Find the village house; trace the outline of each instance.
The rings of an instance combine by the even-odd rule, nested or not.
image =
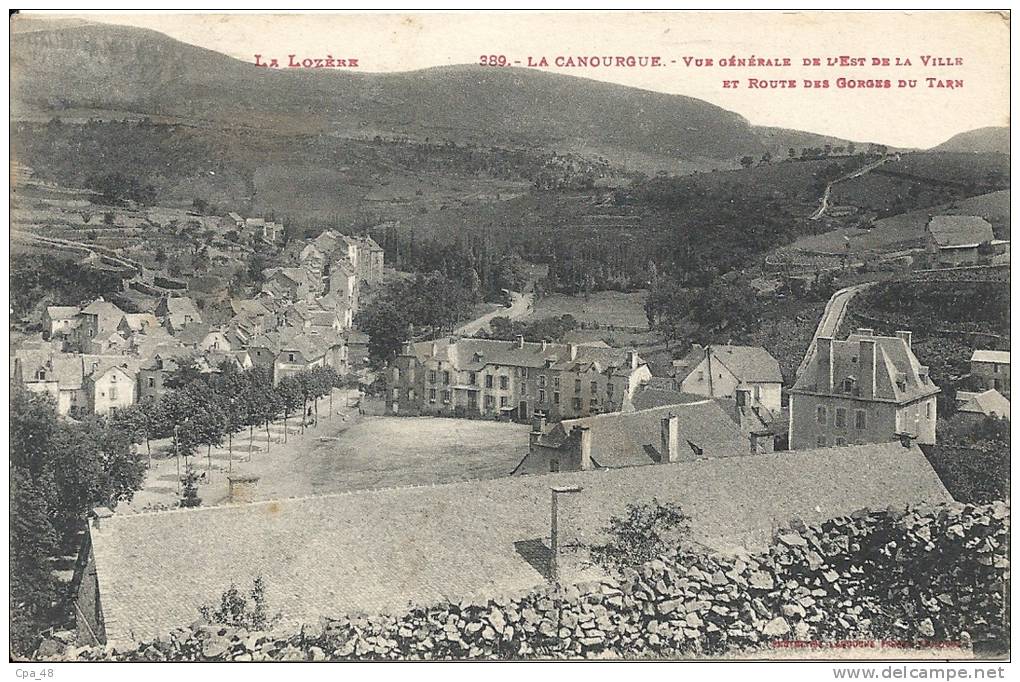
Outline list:
[[[649,369],[635,351],[573,344],[531,343],[520,337],[513,341],[450,337],[433,341],[405,344],[402,353],[389,363],[386,373],[387,390],[386,395],[387,413],[399,415],[434,415],[515,419],[529,422],[534,413],[545,415],[550,421],[622,410],[639,386],[652,378]]]
[[[124,312],[112,303],[99,298],[81,310],[76,317],[77,323],[73,325],[69,350],[86,353],[92,353],[107,350],[111,344],[111,336],[117,334],[119,328],[124,317]],[[114,339],[113,346],[118,345]]]
[[[267,368],[272,372],[274,383],[278,383],[284,378],[298,372],[321,366],[330,366],[339,373],[345,373],[349,369],[347,349],[343,336],[332,330],[320,332],[286,328],[259,335],[253,338],[246,349],[252,365]]]
[[[369,352],[368,348],[369,336],[357,329],[349,328],[345,334],[348,358],[348,366],[353,370],[365,368],[369,362]]]
[[[971,381],[974,388],[978,390],[993,389],[998,391],[1008,398],[1010,397],[1010,351],[974,350],[970,359]]]
[[[789,437],[790,449],[884,442],[907,436],[922,444],[935,444],[936,396],[941,390],[931,381],[927,367],[920,364],[911,348],[911,332],[901,331],[894,337],[876,336],[872,329],[860,329],[842,342],[825,336],[816,339],[813,357],[790,392],[790,418]]]
[[[995,389],[989,389],[979,392],[957,391],[956,395],[957,407],[957,415],[973,423],[979,422],[986,418],[996,418],[1010,421],[1010,401]]]
[[[778,361],[763,348],[758,347],[727,345],[713,345],[703,346],[695,343],[692,349],[683,359],[673,362],[674,388],[681,392],[716,398],[736,398],[738,389],[748,389],[752,405],[777,414],[781,411],[782,376]]]
[[[177,334],[176,338],[183,347],[201,352],[210,351],[229,351],[233,349],[233,345],[223,330],[204,323],[190,324]]]
[[[191,324],[202,323],[202,318],[194,301],[190,297],[170,296],[164,296],[157,304],[154,315],[161,320],[162,325],[172,334],[176,334]]]
[[[42,315],[42,326],[44,339],[49,339],[57,337],[68,337],[80,320],[76,317],[82,310],[76,306],[48,306]]]
[[[559,500],[559,578],[567,585],[605,579],[584,548],[605,542],[610,521],[627,513],[627,505],[657,501],[681,505],[690,519],[692,540],[714,552],[760,551],[771,543],[775,530],[794,521],[816,524],[862,510],[953,502],[951,497],[918,447],[888,443],[657,465],[581,471],[283,499],[259,498],[257,483],[234,484],[232,504],[134,515],[97,508],[87,528],[75,581],[78,628],[83,643],[98,642],[121,647],[167,635],[173,629],[194,622],[200,606],[217,602],[231,583],[245,590],[257,576],[268,576],[266,597],[282,628],[294,628],[346,613],[402,613],[409,605],[494,599],[517,595],[546,583],[550,540],[550,488],[574,486],[581,491]],[[159,558],[138,548],[150,545],[158,537]]]
[[[954,216],[944,215],[932,217],[926,227],[927,250],[930,264],[936,266],[951,267],[993,262],[1004,253],[1008,256],[1008,241],[995,240],[991,224],[979,216]]]
[[[43,351],[20,351],[15,354],[12,378],[33,392],[49,394],[54,400],[57,413],[61,416],[77,418],[90,414],[106,414],[134,403],[136,398],[136,381],[139,363],[138,359],[118,356],[83,354],[47,353]]]
[[[264,280],[262,288],[263,293],[284,301],[299,301],[320,293],[317,283],[310,279],[302,268],[269,268],[263,272]]]
[[[737,388],[735,398],[716,398],[712,399],[722,410],[741,430],[746,442],[753,443],[756,453],[771,452],[775,449],[777,436],[785,436],[787,426],[784,422],[781,414],[772,412],[754,404],[748,388]],[[676,391],[672,387],[672,380],[665,380],[661,377],[653,377],[651,381],[636,391],[629,406],[623,409],[637,411],[667,406],[704,401],[703,396]]]
[[[703,398],[697,402],[663,406],[640,411],[611,413],[576,419],[564,420],[546,429],[545,418],[538,417],[533,421],[528,453],[512,473],[516,475],[662,464],[700,459],[757,454],[758,450],[744,436],[740,429],[714,400]]]
[[[237,212],[229,212],[227,215],[220,219],[220,226],[225,229],[230,230],[235,230],[239,231],[243,229],[244,225],[244,220]]]
[[[152,313],[125,313],[122,320],[117,329],[121,333],[126,335],[151,333],[161,329],[160,323]]]

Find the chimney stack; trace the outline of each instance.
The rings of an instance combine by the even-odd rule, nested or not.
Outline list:
[[[254,500],[260,477],[253,474],[246,474],[238,473],[228,475],[228,503],[236,504],[239,503],[250,503]]]
[[[908,349],[912,349],[911,345],[912,339],[912,331],[897,331],[896,335],[899,339],[903,340],[906,345]]]
[[[516,347],[519,349],[523,349],[525,341],[524,340],[524,336],[522,335],[517,335],[516,338]]]
[[[546,425],[546,420],[545,416],[539,415],[534,415],[532,422],[532,429],[529,435],[529,447],[532,448],[537,444],[539,439],[545,431]]]
[[[672,463],[679,460],[679,417],[675,414],[671,413],[661,419],[661,463]]]
[[[436,341],[431,342],[431,355],[434,356],[437,354],[438,350],[438,345]]]
[[[589,426],[585,425],[578,425],[574,427],[573,431],[577,433],[577,438],[579,450],[579,470],[590,470],[592,466],[591,454],[593,437]]]
[[[877,346],[874,338],[861,339],[859,343],[860,367],[860,377],[859,381],[860,391],[860,397],[870,399],[875,397],[876,390],[877,366]]]
[[[576,359],[577,355],[577,351],[578,349],[577,344],[571,343],[569,346],[569,359],[572,361]]]
[[[829,393],[833,393],[833,360],[832,356],[833,344],[833,337],[819,337],[817,340],[817,348],[819,380],[818,389]]]
[[[635,350],[632,349],[627,351],[626,356],[627,362],[627,366],[632,370],[637,369],[638,365],[638,356]]]

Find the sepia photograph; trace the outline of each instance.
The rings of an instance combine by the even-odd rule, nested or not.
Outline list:
[[[65,11],[11,11],[9,19],[9,661],[20,679],[85,674],[112,663],[586,661],[721,664],[780,662],[804,679],[883,678],[1002,679],[1010,656],[1010,11]],[[127,679],[164,670],[110,665]]]

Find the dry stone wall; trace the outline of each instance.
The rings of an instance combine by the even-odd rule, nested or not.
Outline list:
[[[293,634],[255,633],[217,625],[198,625],[174,631],[166,638],[121,651],[110,647],[69,649],[55,656],[80,660],[160,661],[168,660],[303,661],[342,660],[449,659],[671,658],[761,652],[802,643],[896,642],[902,645],[970,647],[972,642],[1008,648],[1009,630],[1005,599],[1008,570],[1009,506],[998,503],[980,506],[958,504],[854,514],[811,527],[798,524],[779,532],[767,553],[739,557],[681,553],[666,555],[596,584],[537,589],[520,598],[423,606],[397,616],[355,616],[324,619]]]

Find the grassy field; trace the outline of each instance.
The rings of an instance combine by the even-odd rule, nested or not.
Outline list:
[[[359,416],[355,410],[337,408],[338,414],[327,420],[324,400],[320,405],[321,422],[302,434],[292,418],[287,443],[282,443],[283,425],[275,423],[271,428],[272,439],[267,452],[265,431],[255,433],[253,456],[248,462],[248,434],[235,436],[232,470],[260,475],[257,498],[263,500],[413,485],[429,485],[508,476],[528,451],[528,425],[457,419]],[[119,511],[140,511],[176,505],[176,462],[166,442],[153,449],[162,453],[155,459],[143,489]],[[205,451],[193,458],[196,471],[206,474],[199,493],[205,507],[225,501],[227,489],[228,451],[225,447],[212,449],[211,470]]]
[[[983,217],[991,223],[998,238],[1009,238],[1010,202],[1010,190],[1002,190],[896,215],[876,221],[873,230],[843,228],[820,234],[801,237],[783,251],[809,251],[827,253],[842,253],[846,243],[843,235],[849,236],[851,252],[857,254],[868,252],[885,252],[923,246],[924,230],[931,215],[975,215]]]
[[[648,292],[644,291],[629,293],[603,291],[594,293],[586,297],[555,294],[544,297],[536,302],[534,311],[527,319],[534,319],[548,317],[559,317],[565,314],[573,315],[579,322],[589,325],[597,322],[600,327],[615,326],[647,329],[648,323],[644,307]]]

